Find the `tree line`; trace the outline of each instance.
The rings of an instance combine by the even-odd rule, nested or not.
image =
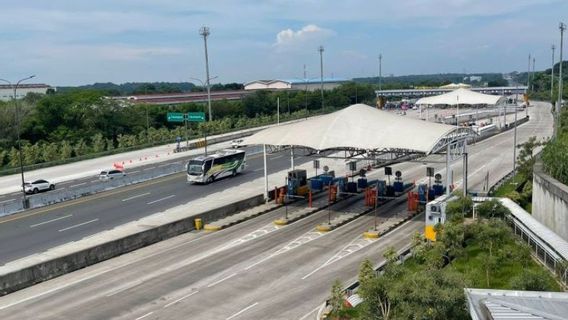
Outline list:
[[[109,98],[103,92],[95,90],[74,90],[46,95],[31,94],[17,101],[21,123],[20,129],[24,164],[28,165],[45,163],[92,155],[104,152],[111,153],[126,149],[173,142],[177,136],[184,138],[202,136],[205,131],[211,134],[269,124],[276,122],[276,103],[280,100],[280,117],[281,121],[306,117],[321,112],[321,96],[319,92],[292,91],[278,92],[259,91],[247,96],[239,101],[212,101],[212,108],[214,121],[190,125],[187,131],[183,124],[167,122],[167,112],[191,112],[206,111],[206,105],[202,103],[189,103],[177,105],[161,105],[133,104]],[[0,102],[0,167],[9,168],[19,165],[15,105],[13,101]],[[348,83],[334,89],[326,91],[324,96],[325,112],[330,112],[357,102],[373,103],[375,97],[373,85]]]

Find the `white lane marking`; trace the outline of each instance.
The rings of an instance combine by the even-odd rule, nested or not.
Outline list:
[[[88,221],[75,225],[62,229],[58,230],[59,232],[63,232],[71,229],[85,225],[90,223],[95,222],[99,220],[97,217],[96,219],[95,219]]]
[[[146,314],[135,319],[136,320],[140,320],[149,316],[153,314],[155,312],[150,312]]]
[[[155,167],[150,167],[146,168],[141,169],[143,170],[151,170],[157,168]]]
[[[69,188],[71,188],[87,184],[87,182],[83,182],[83,183],[76,184],[74,185],[70,185]]]
[[[264,170],[264,168],[261,168],[253,170],[253,172],[257,172],[263,170]]]
[[[358,240],[361,236],[357,236],[351,243],[344,247],[341,251],[337,253],[331,258],[322,265],[317,268],[308,274],[301,278],[303,281],[318,271],[331,264],[342,259],[342,258],[346,257],[355,252],[373,243],[377,242],[378,239],[372,240],[366,244],[361,246],[362,245],[357,245],[359,248],[355,250],[348,250],[349,246],[353,246],[354,242]],[[410,220],[395,228],[398,230],[402,229],[406,225],[415,220]],[[380,238],[383,239],[391,235],[396,232],[389,232],[384,236]],[[369,238],[364,240],[370,240]]]
[[[98,179],[94,180],[91,180],[90,183],[98,182],[100,180]]]
[[[169,163],[166,163],[158,165],[158,167],[170,166],[169,165],[171,164]]]
[[[243,309],[227,318],[225,319],[228,320],[232,319],[238,316],[243,313],[259,304],[260,303],[256,302],[255,303]]]
[[[223,246],[219,248],[222,250],[227,249],[258,238],[282,228],[287,227],[285,226],[278,226],[274,225],[272,222],[263,227],[252,232],[238,239],[234,240]],[[223,229],[226,230],[228,229]]]
[[[64,219],[72,216],[72,214],[68,214],[70,215],[63,216],[49,220],[39,223],[31,225],[30,224],[30,228],[33,228],[42,225],[52,222]]]
[[[137,171],[130,171],[127,173],[131,174],[140,172],[140,170],[135,170]]]
[[[200,291],[194,291],[182,297],[167,304],[162,308],[168,308],[168,307],[181,301],[199,292]]]
[[[234,273],[224,278],[212,283],[207,286],[209,288],[214,286],[235,276],[238,274],[236,273]]]
[[[160,199],[155,200],[147,203],[147,205],[149,205],[165,200],[175,197],[175,195],[171,195]]]
[[[141,197],[152,194],[150,192],[146,192],[148,193],[145,193],[129,197],[129,198],[122,199],[121,201],[123,202],[127,201]]]
[[[20,192],[17,192],[13,193],[7,195],[12,196],[13,196],[21,194],[21,190]]]
[[[120,287],[119,287],[107,294],[106,293],[106,297],[110,297],[124,291],[129,289],[142,283],[144,281],[138,280],[140,281],[136,281],[132,284],[130,284]]]
[[[283,155],[279,155],[281,156],[272,157],[271,160],[275,160],[283,157]]]
[[[0,202],[0,203],[4,203],[11,202],[15,201],[17,199],[8,199],[10,200],[5,200]]]
[[[319,306],[315,308],[309,312],[299,319],[300,320],[304,320],[308,318],[308,316],[309,316],[320,309],[321,306]]]

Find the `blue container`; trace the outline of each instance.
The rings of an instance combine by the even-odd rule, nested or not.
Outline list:
[[[435,199],[436,198],[436,194],[434,189],[432,187],[429,191],[428,196],[428,200],[431,201]]]
[[[378,180],[377,183],[378,192],[377,190],[378,196],[386,196],[386,181],[382,180]]]
[[[418,185],[418,190],[419,202],[424,203],[428,202],[426,196],[427,191],[428,187],[426,184],[422,184]]]
[[[352,193],[356,193],[357,191],[357,183],[353,182],[348,182],[346,185],[347,192]]]
[[[389,197],[394,197],[395,195],[394,187],[392,186],[387,186],[386,189],[386,196]]]
[[[368,183],[366,178],[359,178],[357,181],[357,185],[359,189],[364,189],[368,187]]]
[[[393,184],[394,191],[397,192],[403,192],[404,190],[404,186],[403,182],[399,181],[395,181]]]
[[[321,179],[311,179],[310,182],[310,189],[313,191],[321,191],[323,188],[323,183]]]
[[[324,186],[328,186],[330,183],[333,184],[333,176],[329,175],[321,175],[320,178],[319,178]]]
[[[435,184],[433,187],[434,192],[436,196],[440,196],[444,194],[444,189],[445,189],[443,185],[439,184]]]

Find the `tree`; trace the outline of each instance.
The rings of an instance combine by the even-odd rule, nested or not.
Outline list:
[[[487,219],[494,218],[498,218],[503,219],[506,215],[510,214],[509,210],[505,207],[496,199],[491,199],[493,200],[483,202],[476,207],[477,216],[480,220],[482,218]]]
[[[443,243],[446,252],[448,256],[452,258],[461,255],[463,250],[464,236],[464,227],[463,223],[452,223],[450,222],[445,224],[445,226],[437,237],[441,243]]]
[[[460,275],[456,272],[449,269],[447,270],[433,270],[429,272],[419,272],[408,274],[394,282],[390,295],[396,306],[393,313],[393,317],[397,319],[467,319],[469,316],[466,309],[465,298],[463,291],[465,284]]]
[[[459,195],[457,200],[452,201],[447,203],[446,210],[447,221],[453,222],[457,222],[461,221],[464,217],[472,215],[473,206],[473,202],[470,196],[464,197]]]
[[[46,162],[51,162],[60,159],[60,154],[59,145],[56,143],[44,143],[43,146],[42,151],[43,157]]]
[[[106,143],[104,138],[102,134],[101,133],[97,133],[92,137],[91,142],[91,146],[94,153],[99,153],[104,151],[106,146]]]
[[[371,261],[367,258],[361,263],[359,271],[358,278],[361,287],[362,287],[376,277],[376,273],[373,267],[373,265]]]
[[[511,288],[515,290],[538,291],[546,291],[551,290],[550,286],[547,282],[543,276],[541,272],[533,271],[529,269],[524,269],[521,274],[511,279],[510,282]]]
[[[340,312],[343,308],[344,298],[344,293],[342,283],[338,280],[336,279],[333,284],[331,291],[331,297],[330,302],[331,312],[332,314],[336,314]]]
[[[538,147],[542,145],[542,143],[537,141],[537,137],[531,136],[528,141],[524,143],[517,146],[520,150],[517,159],[518,169],[519,173],[530,180],[532,180],[533,171],[533,167],[535,163],[536,159],[534,155],[534,150]]]
[[[73,150],[72,146],[70,145],[68,141],[65,140],[61,142],[61,149],[60,158],[61,160],[65,160],[71,158]]]
[[[80,156],[88,154],[88,147],[84,140],[81,137],[76,143],[73,150],[74,150],[75,156]]]

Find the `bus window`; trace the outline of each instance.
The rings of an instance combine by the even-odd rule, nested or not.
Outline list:
[[[207,160],[206,162],[205,160],[204,171],[206,173],[207,173],[211,167],[212,165],[213,160]]]

